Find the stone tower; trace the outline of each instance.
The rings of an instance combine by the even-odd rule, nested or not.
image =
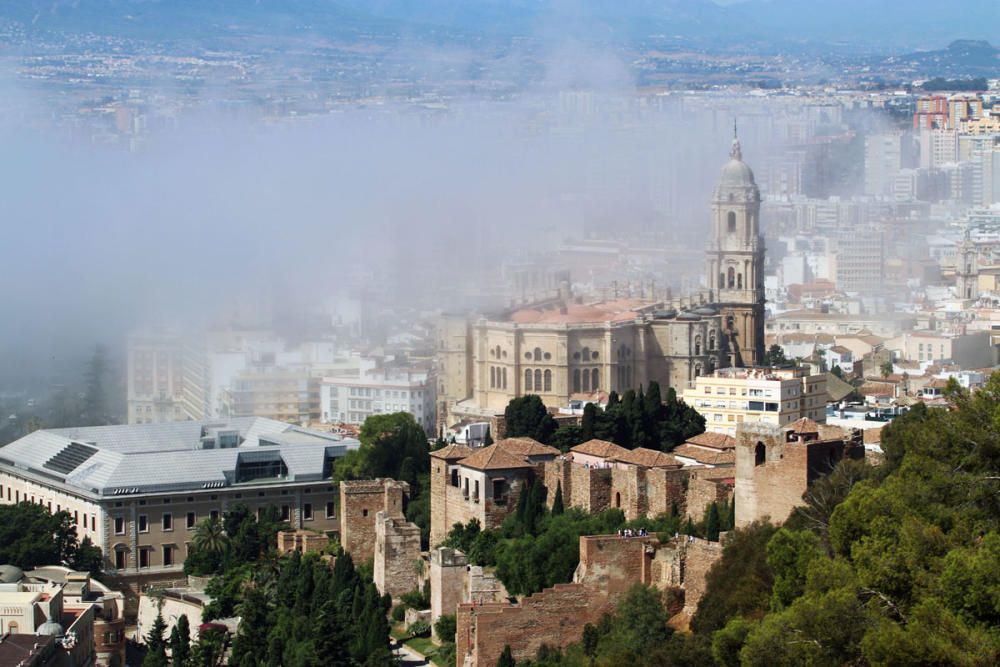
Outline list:
[[[960,299],[969,300],[978,299],[978,265],[976,248],[970,237],[969,229],[966,227],[964,238],[958,249],[956,256],[956,296]]]
[[[729,162],[723,167],[720,179],[714,193],[712,208],[712,227],[707,252],[707,271],[708,283],[722,316],[723,337],[727,344],[728,363],[733,366],[753,366],[761,363],[764,351],[764,244],[759,225],[760,195],[752,170],[742,160],[741,147],[734,128],[734,135]]]

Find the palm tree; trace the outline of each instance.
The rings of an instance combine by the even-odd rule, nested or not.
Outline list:
[[[203,520],[198,524],[193,539],[193,544],[198,549],[213,553],[219,553],[224,550],[228,542],[228,538],[225,533],[221,521],[216,517],[211,517]]]
[[[880,369],[883,378],[887,378],[893,373],[894,367],[892,361],[886,361],[881,364]]]

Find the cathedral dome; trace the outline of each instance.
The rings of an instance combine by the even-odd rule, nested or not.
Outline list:
[[[66,634],[61,625],[50,618],[50,619],[45,622],[38,627],[36,634],[46,636],[60,637]]]
[[[747,164],[742,161],[742,153],[740,143],[738,138],[734,137],[731,148],[730,155],[730,159],[723,168],[720,176],[719,189],[742,188],[756,188],[756,185],[753,172]]]

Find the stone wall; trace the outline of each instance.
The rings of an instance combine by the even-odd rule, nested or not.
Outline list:
[[[684,515],[696,522],[701,521],[709,507],[714,502],[727,505],[732,497],[734,489],[733,475],[734,471],[730,468],[727,473],[729,477],[715,478],[693,474],[688,481],[688,485]]]
[[[612,469],[610,495],[611,507],[619,508],[624,512],[626,520],[632,520],[646,516],[648,505],[646,481],[647,469],[632,465]]]
[[[655,468],[646,471],[647,502],[646,515],[653,519],[663,514],[669,514],[675,505],[678,512],[682,513],[687,503],[686,494],[686,489],[688,485],[689,471],[682,469]]]
[[[672,610],[692,614],[704,592],[704,578],[711,565],[721,556],[722,545],[698,539],[679,538],[662,545],[656,538],[623,538],[615,536],[586,536],[580,538],[580,561],[572,583],[557,585],[528,597],[516,605],[493,602],[458,604],[456,645],[457,664],[473,667],[493,667],[506,644],[511,647],[515,660],[534,659],[542,644],[563,648],[582,639],[584,625],[598,622],[604,613],[612,611],[620,598],[634,584],[641,583],[674,593]],[[682,592],[685,606],[679,607]]]
[[[376,538],[375,523],[377,513],[384,510],[390,518],[403,519],[403,499],[409,492],[409,484],[389,479],[345,481],[340,483],[340,537],[342,546],[352,557],[356,563],[363,563],[374,556]]]
[[[440,547],[431,551],[430,557],[431,607],[432,626],[442,615],[454,614],[459,603],[463,602],[468,559],[462,552],[446,547]]]
[[[303,553],[310,551],[321,552],[329,543],[329,538],[325,535],[304,530],[298,530],[294,531],[280,531],[277,535],[277,548],[280,553],[287,554],[296,551]]]
[[[398,600],[403,594],[418,588],[419,582],[418,569],[420,565],[420,529],[416,524],[392,517],[385,511],[376,513],[374,560],[374,581],[381,595],[389,594],[394,600]]]

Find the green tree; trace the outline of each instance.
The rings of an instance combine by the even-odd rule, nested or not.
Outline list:
[[[555,421],[548,411],[538,395],[527,395],[519,398],[512,399],[505,410],[505,431],[506,437],[529,437],[547,445],[558,427]]]
[[[9,505],[0,505],[0,562],[13,565],[25,570],[48,565],[67,563],[76,564],[91,570],[94,556],[100,559],[100,551],[95,549],[89,540],[78,544],[76,529],[71,516],[65,511],[51,513],[43,505],[25,502]]]
[[[557,428],[548,444],[558,449],[563,452],[567,452],[573,447],[585,442],[582,434],[583,432],[580,426],[573,424],[566,424]]]
[[[510,645],[505,645],[499,659],[497,660],[496,667],[516,667],[516,663],[513,657]]]
[[[166,652],[167,645],[165,639],[166,625],[161,613],[158,612],[153,624],[145,638],[147,647],[147,652],[143,661],[144,667],[167,667],[168,663]]]
[[[555,516],[563,514],[564,510],[563,502],[563,498],[561,486],[561,482],[557,482],[557,487],[553,503],[551,510],[551,514]]]
[[[894,368],[894,364],[890,359],[880,364],[879,368],[881,374],[883,378],[887,378],[892,375]]]
[[[719,539],[719,535],[721,527],[721,521],[717,503],[713,502],[709,507],[706,513],[704,530],[705,534],[705,539],[717,542]]]
[[[222,522],[216,517],[208,517],[199,522],[192,539],[193,546],[198,549],[213,553],[220,553],[224,551],[228,544],[229,540],[225,532]]]
[[[584,408],[580,428],[581,428],[580,437],[581,442],[586,442],[595,438],[595,429],[598,418],[599,409],[596,404],[588,402]]]
[[[776,367],[784,367],[789,365],[789,361],[785,355],[783,348],[779,344],[774,344],[765,351],[762,363],[763,366]]]
[[[483,446],[489,446],[495,443],[491,434],[490,426],[488,424],[486,431],[483,441]]]
[[[434,628],[435,634],[441,641],[454,643],[456,632],[456,618],[455,614],[443,614],[435,623]]]
[[[186,667],[191,659],[191,643],[189,621],[187,616],[182,614],[178,619],[170,634],[171,663],[175,667]]]

